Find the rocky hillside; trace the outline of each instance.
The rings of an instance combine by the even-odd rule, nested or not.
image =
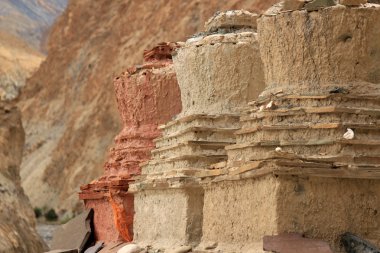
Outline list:
[[[21,100],[21,104],[27,137],[26,150],[22,166],[23,185],[34,206],[50,206],[64,210],[71,210],[78,202],[77,192],[80,185],[88,182],[101,174],[106,152],[114,137],[121,128],[116,107],[112,79],[131,65],[141,63],[143,50],[163,41],[180,41],[202,29],[204,22],[215,12],[220,10],[244,8],[253,11],[261,11],[272,5],[275,0],[193,0],[189,1],[167,0],[134,1],[130,0],[100,1],[86,0],[76,1],[72,0],[63,15],[54,26],[48,44],[48,58],[28,81]]]
[[[44,44],[46,33],[53,23],[58,15],[60,15],[67,5],[67,0],[2,0],[0,3],[0,31],[4,31],[16,37],[20,38],[32,48],[38,51],[43,51]]]
[[[13,99],[18,96],[20,88],[24,86],[26,78],[38,68],[41,62],[45,57],[44,42],[49,28],[57,17],[63,10],[67,4],[67,0],[2,0],[0,3],[0,100],[6,100]]]
[[[40,253],[43,249],[43,245],[34,228],[35,224],[34,213],[28,199],[22,190],[19,173],[19,168],[21,161],[25,137],[21,122],[21,116],[19,111],[16,107],[0,102],[0,194],[0,249],[0,253]]]

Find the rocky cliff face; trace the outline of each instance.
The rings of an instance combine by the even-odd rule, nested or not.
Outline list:
[[[44,52],[44,42],[49,28],[52,24],[57,16],[61,13],[67,4],[67,0],[4,0],[0,2],[0,100],[8,100],[13,99],[18,96],[20,88],[24,86],[26,78],[30,76],[38,67],[45,57]]]
[[[42,252],[43,245],[34,228],[35,224],[35,220],[33,211],[28,199],[24,193],[21,187],[19,172],[19,168],[21,161],[24,142],[24,131],[21,122],[21,116],[19,110],[15,107],[0,102],[0,194],[0,251],[2,253],[24,253],[22,252],[37,253]]]
[[[101,1],[83,0],[81,1],[71,1],[65,12],[53,28],[49,43],[49,56],[29,81],[21,102],[27,138],[26,150],[22,167],[23,185],[34,206],[51,206],[63,209],[72,209],[78,201],[76,193],[80,185],[90,181],[101,174],[106,151],[120,127],[120,123],[111,82],[114,77],[127,67],[142,61],[143,49],[152,47],[161,41],[182,41],[189,35],[201,30],[206,19],[218,10],[235,9],[243,8],[255,11],[266,9],[275,1],[251,1],[245,0],[223,1],[216,0],[210,1],[178,1],[174,0],[144,1]],[[37,184],[42,186],[38,188],[33,187]]]
[[[65,8],[67,4],[67,0],[2,0],[0,3],[0,15],[1,19],[0,26],[0,30],[1,30],[20,38],[27,43],[30,47],[40,51],[43,46],[44,37],[46,37],[46,33],[56,18]]]

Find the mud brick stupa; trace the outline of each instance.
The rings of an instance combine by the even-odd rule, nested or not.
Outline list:
[[[261,16],[242,10],[216,13],[206,24],[204,32],[195,35],[183,43],[161,45],[146,55],[153,57],[115,81],[118,103],[125,127],[116,139],[116,146],[111,152],[104,177],[82,188],[81,196],[88,208],[93,207],[95,212],[95,227],[99,240],[133,240],[138,245],[156,249],[171,249],[183,246],[198,252],[263,252],[263,236],[287,233],[300,233],[306,237],[326,241],[333,252],[344,252],[340,240],[342,233],[351,232],[376,245],[380,244],[380,5],[357,1],[314,1],[286,1],[270,9]]]
[[[247,249],[255,247],[248,244],[262,241],[263,236],[288,232],[299,232],[308,237],[326,240],[334,250],[339,251],[339,235],[349,231],[378,242],[380,197],[379,163],[380,140],[379,123],[380,67],[380,6],[369,5],[350,7],[339,5],[310,12],[302,10],[275,13],[272,9],[258,20],[258,29],[261,59],[264,65],[266,88],[240,117],[242,128],[236,132],[236,144],[226,147],[228,158],[228,173],[203,181],[205,190],[203,213],[203,240],[224,243],[229,249],[239,245]],[[345,132],[354,133],[353,137]]]
[[[160,127],[163,131],[163,136],[156,141],[156,148],[152,152],[152,159],[143,165],[141,179],[135,182],[131,190],[135,189],[135,241],[143,243],[170,247],[183,244],[195,244],[200,241],[202,233],[202,217],[204,190],[197,182],[198,178],[196,174],[201,173],[210,166],[221,166],[227,161],[225,146],[235,143],[235,137],[233,133],[240,128],[239,117],[239,110],[258,95],[264,86],[262,67],[255,30],[257,15],[242,11],[230,11],[216,15],[206,25],[206,31],[191,38],[178,50],[174,60],[174,64],[181,93],[182,111],[175,120],[171,121]]]
[[[124,127],[121,132],[115,139],[115,147],[111,149],[108,160],[105,165],[104,175],[97,180],[81,187],[80,198],[84,200],[86,208],[94,208],[94,223],[96,239],[107,242],[118,241],[131,241],[133,237],[133,224],[134,202],[132,194],[128,193],[128,188],[133,176],[140,174],[140,168],[139,164],[149,159],[150,155],[150,150],[154,148],[153,139],[160,137],[160,130],[157,129],[158,125],[170,120],[175,114],[179,113],[181,109],[179,89],[171,58],[171,53],[178,45],[174,43],[162,43],[152,49],[144,52],[144,64],[133,67],[115,79],[114,83],[118,107]]]

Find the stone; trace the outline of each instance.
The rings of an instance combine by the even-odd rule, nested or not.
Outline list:
[[[218,245],[218,243],[216,242],[211,242],[207,244],[206,244],[204,248],[206,249],[204,250],[208,250],[215,249]]]
[[[351,233],[347,232],[348,233],[344,233],[341,237],[341,241],[347,253],[380,253],[380,249],[374,245],[370,243]]]
[[[179,247],[171,251],[168,252],[170,253],[186,253],[192,250],[192,247],[190,246],[182,246],[180,247]]]
[[[280,147],[276,147],[275,150],[277,152],[281,152],[282,150],[282,148]]]
[[[116,251],[128,244],[124,243],[125,242],[109,242],[111,243],[107,243],[99,252],[100,253],[113,253],[118,252]]]
[[[354,137],[354,131],[352,129],[348,128],[347,127],[347,131],[344,133],[343,138],[349,140],[353,139]]]
[[[117,251],[117,253],[137,253],[141,251],[142,250],[138,245],[134,244],[128,244],[124,246]]]
[[[283,10],[290,10],[294,11],[295,10],[299,10],[303,8],[305,4],[305,1],[303,0],[285,0],[283,4]]]
[[[98,241],[95,245],[90,247],[86,249],[84,253],[96,253],[100,251],[104,246],[104,242],[100,241]]]
[[[366,4],[367,2],[367,0],[339,0],[339,4],[341,4],[347,6],[359,6],[363,4]]]
[[[314,11],[322,8],[329,7],[336,5],[336,2],[333,0],[314,0],[310,2],[305,4],[305,9],[308,11]]]
[[[94,212],[91,208],[90,210],[86,210],[81,214],[72,219],[68,222],[62,225],[54,232],[53,239],[51,245],[51,249],[76,249],[80,252],[83,251],[90,238],[92,232],[91,230],[93,215]]]

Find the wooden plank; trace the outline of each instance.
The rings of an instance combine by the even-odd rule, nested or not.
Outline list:
[[[366,140],[354,139],[352,140],[341,139],[337,140],[337,143],[345,144],[356,145],[368,145],[375,146],[380,145],[380,140]]]
[[[205,170],[198,172],[196,176],[200,178],[211,177],[219,176],[227,173],[227,168],[224,168],[220,169]]]
[[[263,163],[262,161],[257,161],[253,162],[248,162],[243,165],[239,167],[229,169],[228,175],[235,175],[243,173],[251,170],[255,170],[261,168],[261,167]]]
[[[259,112],[254,113],[255,116],[243,117],[239,120],[243,122],[247,121],[264,118],[265,117],[288,116],[296,115],[309,114],[341,113],[357,114],[361,114],[379,116],[380,114],[380,109],[359,108],[353,107],[344,107],[328,106],[323,107],[296,107],[288,109],[282,108],[271,110],[266,110]]]
[[[198,119],[203,119],[212,120],[224,118],[235,118],[237,119],[241,116],[238,114],[220,114],[216,115],[204,114],[191,114],[193,115],[189,115],[170,121],[167,123],[158,127],[160,129],[165,129],[177,124],[189,122]]]
[[[223,160],[223,159],[227,159],[227,156],[225,155],[209,155],[205,156],[193,155],[182,155],[176,157],[163,159],[151,160],[149,160],[148,165],[156,165],[173,162],[183,160],[196,160],[194,159],[203,160],[210,160],[210,162],[218,162],[218,159]]]
[[[223,148],[227,145],[229,145],[234,143],[236,142],[221,142],[203,141],[186,141],[178,143],[172,145],[159,148],[152,150],[151,153],[154,154],[182,147],[191,146],[198,146],[202,148],[216,148],[218,149]]]
[[[291,167],[312,168],[333,168],[333,164],[325,163],[310,162],[300,161],[279,160],[278,160],[274,162],[276,163],[275,164],[280,166]]]
[[[373,94],[344,94],[340,93],[320,94],[287,94],[282,93],[278,94],[271,94],[271,96],[264,97],[260,99],[259,97],[256,101],[252,101],[247,104],[249,105],[262,104],[272,99],[273,96],[280,99],[305,99],[303,100],[310,99],[321,99],[334,98],[338,97],[345,98],[353,100],[380,100],[380,94],[375,93]]]
[[[309,129],[332,129],[342,127],[342,123],[319,123],[317,124],[313,124],[283,125],[265,125],[246,128],[242,128],[242,129],[235,132],[235,135],[241,135],[245,134],[252,133],[263,130],[272,130],[270,131],[279,130],[288,130]]]
[[[280,146],[278,147],[285,146],[314,146],[327,145],[331,145],[335,143],[335,140],[327,139],[312,139],[310,140],[286,141],[281,140],[279,141],[269,141],[251,142],[239,144],[230,145],[225,147],[226,150],[233,150],[246,148],[251,147],[265,147]]]
[[[185,133],[194,132],[205,132],[220,133],[224,133],[229,134],[229,133],[233,134],[236,131],[240,129],[238,128],[226,128],[208,127],[192,126],[168,135],[154,139],[155,143],[156,142],[169,139],[171,138],[178,137],[185,134]]]

